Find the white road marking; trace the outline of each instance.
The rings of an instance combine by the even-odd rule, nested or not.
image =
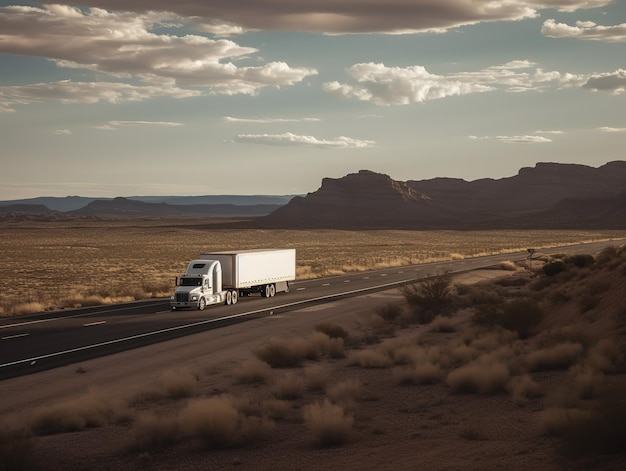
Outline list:
[[[346,283],[350,282],[350,280],[344,280],[344,283]]]
[[[84,324],[82,325],[86,327],[104,324],[108,321],[97,321],[93,322]]]
[[[297,288],[297,291],[305,290],[307,288],[302,287],[301,288]]]
[[[323,284],[321,285],[323,286],[330,286],[330,283],[325,283]]]
[[[22,334],[17,334],[3,337],[0,339],[5,340],[19,338],[31,335],[28,333],[20,333]]]
[[[385,273],[380,274],[381,277],[384,277],[388,275]]]

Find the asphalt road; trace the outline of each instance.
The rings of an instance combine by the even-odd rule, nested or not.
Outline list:
[[[0,319],[0,380],[44,370],[176,338],[223,326],[298,309],[306,305],[329,302],[336,299],[396,288],[423,278],[447,272],[456,273],[494,266],[502,261],[528,259],[528,251],[459,260],[391,268],[294,282],[289,293],[270,298],[255,297],[243,298],[234,306],[210,306],[205,311],[189,310],[170,311],[168,299],[162,299],[54,312]],[[542,250],[534,255],[556,253],[594,253],[609,245],[622,245],[626,240],[591,243]]]

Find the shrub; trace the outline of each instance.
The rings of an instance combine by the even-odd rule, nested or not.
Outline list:
[[[102,426],[111,413],[111,409],[105,402],[98,398],[93,396],[85,396],[76,399],[49,406],[41,407],[35,410],[31,422],[31,430],[37,435],[48,435],[61,433],[78,431],[89,428]]]
[[[340,337],[329,337],[327,334],[320,331],[316,331],[311,334],[308,339],[310,344],[309,354],[306,356],[311,359],[319,357],[326,354],[333,358],[342,358],[345,356],[344,351],[344,339]]]
[[[319,365],[315,365],[305,369],[305,384],[307,389],[311,391],[323,391],[326,387],[329,381],[329,375],[326,369]]]
[[[506,388],[511,394],[514,401],[519,404],[524,404],[530,399],[540,397],[542,394],[539,384],[534,381],[528,374],[512,377],[506,386]]]
[[[562,435],[570,428],[582,422],[583,419],[589,417],[590,413],[579,409],[550,408],[543,411],[542,412],[539,417],[539,425],[540,433],[544,435]]]
[[[536,328],[542,320],[544,316],[543,310],[536,301],[530,298],[519,298],[503,304],[489,305],[485,305],[477,308],[471,320],[473,324],[489,327],[498,326],[516,333],[522,338],[526,338],[534,334]]]
[[[332,386],[327,389],[326,393],[328,397],[332,402],[341,404],[345,407],[352,406],[362,398],[362,385],[359,380],[351,379],[343,381]]]
[[[570,263],[579,268],[584,268],[589,266],[593,264],[595,260],[593,256],[589,254],[576,254],[568,257],[566,259],[567,262]]]
[[[276,339],[271,341],[267,344],[258,348],[254,353],[257,358],[266,363],[273,368],[284,368],[300,366],[310,353],[310,344],[303,339],[298,339],[284,340]]]
[[[233,372],[233,376],[239,381],[245,383],[267,383],[271,377],[272,373],[270,366],[260,360],[250,359],[242,362]]]
[[[447,382],[454,392],[469,393],[494,393],[502,391],[510,376],[507,366],[492,359],[482,357],[477,360],[450,372],[447,378]]]
[[[203,399],[192,400],[181,412],[179,416],[180,428],[184,435],[199,440],[206,448],[226,448],[242,446],[246,445],[265,436],[273,427],[273,422],[268,419],[246,416],[235,407],[235,402],[231,397],[222,396]]]
[[[180,370],[168,370],[163,373],[160,378],[160,383],[167,398],[176,399],[187,397],[189,397],[195,394],[198,383],[198,376],[186,369]]]
[[[336,338],[347,339],[349,335],[348,333],[342,326],[328,322],[322,322],[315,325],[315,330],[321,332],[325,334],[331,338]]]
[[[375,310],[376,314],[386,322],[391,323],[395,322],[403,313],[402,307],[395,303],[390,303],[385,305],[377,307]]]
[[[322,446],[333,446],[340,445],[348,441],[351,433],[354,420],[352,416],[347,415],[342,406],[330,403],[327,399],[322,403],[317,403],[309,405],[304,408],[303,414],[304,420],[306,425],[312,433],[317,443]]]
[[[273,394],[277,399],[286,400],[290,400],[297,399],[302,396],[305,387],[303,379],[293,374],[288,374],[278,379],[273,390]]]
[[[556,261],[550,262],[546,264],[542,267],[543,272],[546,276],[551,277],[556,275],[566,270],[566,265],[563,261],[557,260]]]
[[[526,357],[526,364],[531,371],[537,371],[559,369],[563,369],[567,368],[576,362],[583,352],[582,344],[567,342],[529,353]]]
[[[449,312],[452,305],[451,296],[452,286],[451,284],[452,278],[450,274],[445,274],[424,279],[416,283],[404,286],[401,290],[407,302],[412,309],[418,323],[425,324],[432,322],[436,315]]]
[[[454,323],[451,318],[446,317],[438,316],[430,323],[430,330],[434,332],[445,333],[455,332],[456,330]]]
[[[128,448],[132,451],[156,451],[175,444],[181,440],[181,435],[176,418],[170,417],[162,417],[151,415],[141,415],[137,420],[134,426],[131,441]]]

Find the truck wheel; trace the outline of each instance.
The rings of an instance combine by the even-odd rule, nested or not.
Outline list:
[[[232,303],[232,291],[227,291],[226,296],[225,304],[227,305],[231,305]]]
[[[237,303],[238,299],[238,293],[235,289],[233,292],[232,290],[232,303],[233,305]]]
[[[203,310],[205,309],[206,305],[206,301],[204,297],[201,297],[198,304],[198,309],[202,311]]]
[[[274,284],[270,284],[272,285],[269,285],[270,291],[270,297],[274,297],[276,293],[275,289],[275,285]]]
[[[261,293],[262,297],[266,297],[266,298],[271,296],[270,291],[270,285],[265,285],[264,289]]]

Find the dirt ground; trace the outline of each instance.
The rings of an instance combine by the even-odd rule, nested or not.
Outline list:
[[[344,358],[324,356],[297,367],[271,369],[263,381],[243,381],[236,371],[256,357],[252,354],[272,339],[307,338],[319,323],[330,322],[344,327],[352,338],[362,338],[357,350],[396,348],[403,343],[441,349],[452,348],[468,328],[468,311],[461,311],[451,319],[451,331],[437,332],[428,326],[409,325],[392,331],[377,323],[376,308],[404,301],[396,289],[261,319],[38,374],[0,382],[0,412],[9,423],[30,421],[47,408],[69,403],[58,413],[67,415],[83,408],[89,398],[110,404],[143,394],[143,400],[132,403],[132,420],[112,420],[76,431],[33,437],[21,469],[80,471],[84,470],[332,470],[343,469],[378,470],[422,469],[427,470],[516,470],[625,469],[624,455],[576,458],[561,454],[559,437],[541,432],[542,413],[549,407],[568,373],[567,369],[535,372],[532,377],[543,393],[519,402],[506,390],[487,393],[455,392],[445,380],[420,385],[401,385],[394,378],[394,364],[357,363],[346,346]],[[273,404],[272,426],[258,439],[244,446],[208,447],[191,438],[137,450],[142,433],[153,433],[158,428],[167,436],[166,418],[178,417],[192,401],[226,395],[253,410],[256,404]],[[323,403],[335,386],[335,400],[342,386],[352,390],[341,404],[346,414],[338,422],[352,421],[344,442],[321,447],[302,415],[309,405]],[[181,382],[190,372],[194,379],[193,392],[177,399],[162,394],[167,374]],[[515,274],[500,270],[483,270],[457,276],[453,282],[468,285],[487,283],[494,279]],[[325,388],[296,388],[293,397],[277,394],[281,385],[303,384],[312,367],[325,378]],[[138,416],[151,416],[159,425],[140,428]],[[610,380],[624,384],[624,375],[612,375]]]

